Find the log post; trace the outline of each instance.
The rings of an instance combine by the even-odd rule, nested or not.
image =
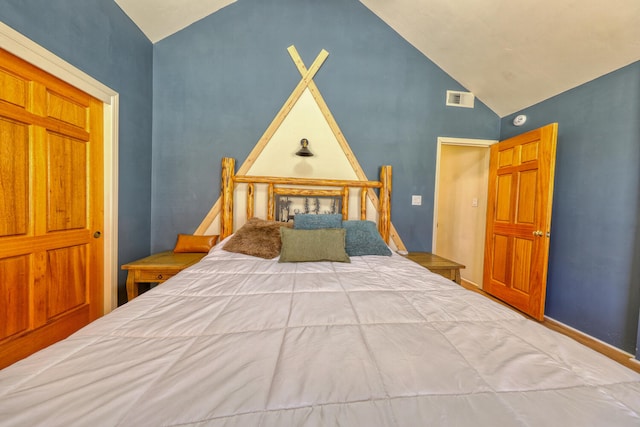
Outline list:
[[[235,159],[231,158],[223,158],[222,161],[221,184],[221,198],[222,204],[220,222],[220,241],[233,233],[233,200],[234,186],[235,164]]]
[[[349,187],[345,186],[342,191],[342,219],[344,220],[348,220],[348,215],[349,195]]]
[[[248,185],[247,183],[247,190],[246,213],[246,218],[247,220],[251,219],[254,215],[254,185],[253,183],[249,183]]]
[[[360,220],[366,220],[367,200],[367,188],[362,188],[360,192]]]
[[[389,243],[389,239],[391,227],[391,201],[392,179],[392,167],[388,165],[384,165],[381,169],[380,176],[380,182],[383,184],[380,190],[379,219],[379,230],[380,234],[385,241],[385,242]]]
[[[273,183],[269,183],[268,188],[268,192],[267,215],[267,220],[272,221],[274,220],[275,216],[275,201],[274,192],[275,192]]]

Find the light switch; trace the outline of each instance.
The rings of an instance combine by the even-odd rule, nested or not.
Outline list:
[[[420,195],[412,195],[412,205],[418,206],[422,205],[422,196]]]
[[[478,207],[478,198],[472,198],[472,205],[470,206],[474,207]]]

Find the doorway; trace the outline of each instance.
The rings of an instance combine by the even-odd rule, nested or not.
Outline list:
[[[486,217],[486,209],[490,151],[489,147],[498,141],[440,137],[437,146],[432,252],[436,254],[455,261],[466,266],[461,272],[461,279],[482,289]]]

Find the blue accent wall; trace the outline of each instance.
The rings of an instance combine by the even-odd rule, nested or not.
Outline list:
[[[152,128],[152,44],[137,27],[112,0],[2,0],[0,7],[0,21],[11,27],[120,94],[119,129],[119,235],[118,261],[119,265],[149,254],[151,230],[151,150]],[[119,281],[120,300],[127,296],[124,287],[127,272],[120,272]]]
[[[640,61],[502,119],[501,140],[555,121],[559,123],[549,272],[546,305],[546,315],[631,353],[636,353],[640,303]],[[525,126],[518,128],[511,124],[516,114],[526,114],[528,119]]]
[[[322,49],[327,49],[329,57],[313,79],[369,179],[377,179],[382,163],[394,166],[393,222],[409,250],[427,250],[431,249],[436,148],[438,136],[496,139],[499,133],[499,117],[476,99],[476,109],[445,107],[445,90],[465,90],[458,83],[403,39],[357,0],[241,0],[154,45],[152,247],[154,251],[171,248],[175,244],[176,234],[193,232],[219,195],[220,160],[224,155],[233,157],[242,164],[301,78],[286,49],[294,44],[308,68]],[[411,194],[423,195],[423,206],[411,206]],[[298,141],[292,141],[293,151]]]

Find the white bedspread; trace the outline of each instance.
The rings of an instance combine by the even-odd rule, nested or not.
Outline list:
[[[0,372],[0,426],[12,426],[360,426],[640,426],[640,376],[605,357],[506,308],[434,274],[401,257],[354,257],[351,264],[327,263],[286,264],[225,252],[216,247],[203,261],[60,342]]]

